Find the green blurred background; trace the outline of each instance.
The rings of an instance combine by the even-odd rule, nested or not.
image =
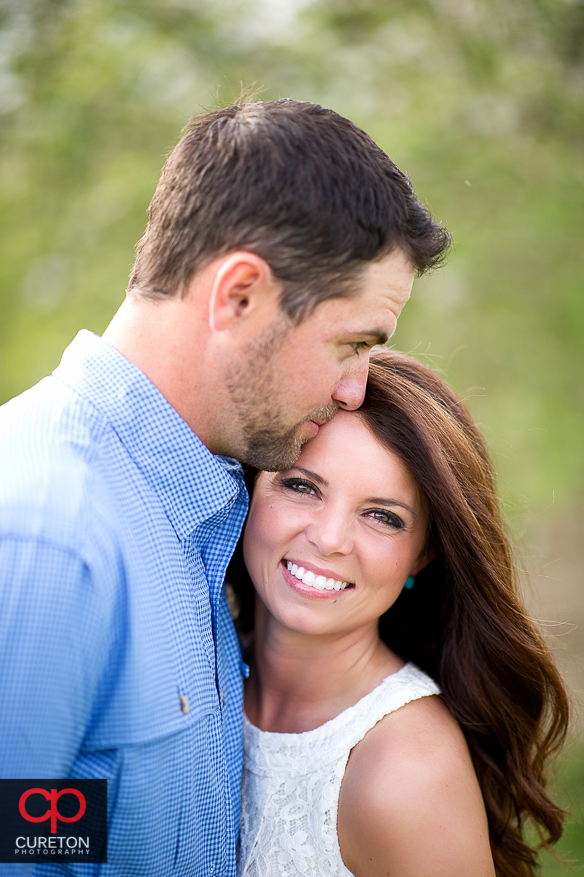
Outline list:
[[[205,106],[234,100],[243,85],[259,84],[264,99],[287,96],[327,104],[364,127],[412,179],[416,191],[453,234],[455,246],[446,268],[417,282],[392,344],[425,357],[461,392],[486,433],[499,475],[503,503],[525,570],[524,589],[574,693],[577,716],[584,682],[584,613],[580,582],[584,555],[584,383],[582,374],[584,331],[584,4],[579,0],[119,0],[0,0],[0,403],[54,369],[63,349],[81,326],[101,333],[123,297],[135,245],[144,228],[146,209],[164,159],[190,114]],[[573,815],[561,852],[584,872],[584,754],[581,718],[577,720],[557,781]],[[574,872],[546,857],[542,871],[547,877]]]

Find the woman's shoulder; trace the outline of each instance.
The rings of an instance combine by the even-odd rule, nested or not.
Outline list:
[[[385,797],[395,796],[401,804],[416,791],[414,784],[418,778],[423,781],[426,794],[429,784],[439,783],[444,774],[451,775],[453,771],[474,771],[465,739],[460,727],[441,698],[435,694],[412,700],[382,718],[353,749],[346,770],[345,781],[355,794],[381,794]],[[363,789],[359,789],[358,777],[367,774],[369,781]],[[408,788],[398,785],[395,780],[400,776],[408,776]],[[384,783],[382,771],[391,778],[391,783]]]
[[[477,877],[492,877],[494,871],[489,846],[487,820],[480,790],[468,748],[460,727],[440,697],[432,695],[413,700],[381,719],[352,750],[341,787],[339,802],[338,829],[341,851],[346,865],[357,877],[391,873],[404,877],[423,874],[427,877],[454,877],[471,873]]]

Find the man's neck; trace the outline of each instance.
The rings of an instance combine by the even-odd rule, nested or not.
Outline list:
[[[217,402],[217,390],[212,387],[211,376],[205,373],[205,356],[206,334],[200,309],[188,307],[182,299],[173,296],[166,299],[150,299],[138,293],[126,298],[103,334],[103,339],[138,367],[157,388],[207,447],[213,452],[213,409]]]

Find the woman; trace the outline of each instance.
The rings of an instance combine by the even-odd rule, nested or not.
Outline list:
[[[239,873],[248,877],[298,875],[378,877],[521,877],[534,873],[536,854],[525,838],[526,821],[533,823],[545,846],[560,838],[564,812],[545,795],[546,765],[565,737],[568,713],[565,691],[543,643],[519,601],[509,547],[501,527],[492,471],[481,437],[463,405],[435,373],[411,358],[382,350],[372,355],[366,400],[358,412],[339,412],[304,449],[296,465],[287,472],[258,474],[243,542],[244,559],[257,592],[253,619],[253,593],[236,556],[228,576],[239,596],[241,631],[256,627],[249,655],[251,674],[245,689],[245,757]]]

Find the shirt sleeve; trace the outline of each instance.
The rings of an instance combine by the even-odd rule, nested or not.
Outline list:
[[[0,537],[0,724],[0,778],[58,778],[67,776],[86,733],[105,655],[104,630],[95,591],[88,568],[76,553],[49,541],[34,538]]]

